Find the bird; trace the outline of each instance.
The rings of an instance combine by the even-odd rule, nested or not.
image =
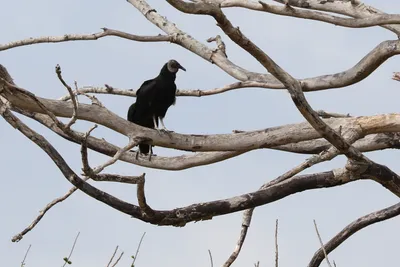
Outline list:
[[[129,121],[144,127],[157,129],[157,130],[166,132],[167,130],[163,121],[169,107],[175,104],[176,100],[176,83],[175,85],[176,73],[181,69],[187,71],[184,67],[174,59],[170,60],[164,64],[158,76],[152,79],[144,81],[136,93],[136,102],[132,104],[129,108],[127,116],[128,121]],[[141,143],[143,144],[139,144],[139,153],[147,155],[150,151],[150,158],[152,154],[152,145]],[[163,128],[159,129],[159,120]]]

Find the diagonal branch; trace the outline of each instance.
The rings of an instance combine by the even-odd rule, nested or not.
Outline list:
[[[375,223],[390,219],[400,215],[400,203],[376,212],[371,213],[356,220],[347,226],[340,232],[328,242],[323,246],[328,254],[335,249],[350,237],[357,232]],[[309,267],[318,267],[321,263],[325,257],[321,247],[314,255],[308,266]]]
[[[71,120],[68,123],[64,128],[69,130],[72,125],[76,122],[77,118],[78,104],[77,99],[74,94],[72,89],[64,80],[62,76],[61,69],[61,67],[57,64],[55,69],[56,71],[56,73],[60,81],[66,88],[69,93],[71,100],[72,98],[73,108],[73,112]],[[76,81],[75,83],[75,84],[77,88]]]
[[[239,239],[236,246],[234,250],[230,256],[223,265],[223,267],[228,267],[232,265],[233,263],[237,258],[240,252],[247,235],[248,228],[250,227],[252,217],[254,209],[244,210],[243,216],[241,230],[240,234]]]
[[[319,134],[326,139],[340,151],[350,158],[361,160],[366,160],[360,152],[350,145],[337,133],[325,123],[311,107],[307,101],[302,90],[302,86],[299,81],[292,77],[277,64],[263,51],[242,33],[239,29],[234,27],[221,10],[218,5],[207,3],[189,3],[179,0],[168,0],[166,1],[180,11],[191,14],[197,14],[210,15],[217,21],[218,25],[229,37],[234,42],[250,54],[270,72],[274,76],[283,83],[290,93],[291,96],[294,103],[300,112]]]

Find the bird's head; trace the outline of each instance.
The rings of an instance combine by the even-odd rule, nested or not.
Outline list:
[[[167,68],[169,72],[173,73],[177,73],[179,69],[181,69],[185,71],[187,70],[182,66],[175,60],[169,60],[167,63]]]

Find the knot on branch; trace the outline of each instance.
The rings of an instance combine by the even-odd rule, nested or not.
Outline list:
[[[345,166],[345,168],[349,171],[350,175],[350,180],[357,180],[361,178],[366,172],[369,166],[370,165],[366,162],[363,162],[351,160],[348,160]]]
[[[217,45],[217,49],[213,50],[216,52],[220,51],[227,59],[228,57],[226,53],[226,48],[225,44],[222,40],[221,36],[219,35],[215,36],[217,37],[211,37],[207,39],[207,42],[210,43],[215,41]]]

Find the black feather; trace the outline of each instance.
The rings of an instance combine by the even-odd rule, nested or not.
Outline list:
[[[137,95],[136,102],[130,106],[127,116],[128,120],[144,127],[154,128],[153,116],[156,118],[156,126],[158,127],[158,118],[164,118],[169,107],[175,103],[176,97],[176,86],[175,81],[178,68],[185,70],[176,60],[169,60],[162,68],[158,76],[153,79],[145,81],[137,91]],[[149,153],[150,145],[144,144],[140,144],[139,149],[141,153],[145,154]],[[176,71],[171,71],[170,69],[174,70]]]

